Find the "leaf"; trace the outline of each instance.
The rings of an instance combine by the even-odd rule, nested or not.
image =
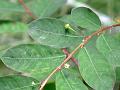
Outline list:
[[[94,31],[98,30],[100,28],[101,24],[99,17],[91,10],[89,8],[83,7],[79,7],[74,9],[73,9],[71,13],[72,16],[71,16],[74,23],[75,23],[79,26],[83,28],[85,28],[93,32]]]
[[[2,0],[0,3],[0,19],[3,20],[18,20],[18,16],[19,17],[25,13],[25,12],[21,5],[16,3],[13,3],[8,1]]]
[[[60,70],[61,71],[56,74],[56,90],[88,90],[87,85],[86,87],[80,78],[80,75],[78,70],[73,70],[75,71],[71,70],[74,68],[70,65],[70,67],[68,68],[62,68],[64,69]]]
[[[41,44],[50,46],[60,48],[68,47],[72,46],[77,45],[80,43],[83,38],[83,37],[80,36],[75,34],[75,32],[72,34],[68,33],[72,30],[65,30],[65,25],[67,24],[61,21],[56,19],[44,18],[43,19],[39,19],[34,21],[31,23],[30,23],[29,27],[30,29],[29,34],[34,40],[39,42]]]
[[[118,58],[114,55],[117,54],[116,52],[118,52],[119,55],[118,49],[120,49],[118,46],[120,45],[120,41],[113,36],[111,35],[105,34],[100,36],[99,36],[97,40],[97,44],[96,45],[98,50],[107,58],[110,63],[116,67],[116,64],[118,67],[119,62],[119,58]],[[109,56],[112,58],[107,57]]]
[[[61,16],[60,20],[66,23],[68,23],[72,25],[75,25],[71,18],[71,15],[66,15],[62,17]]]
[[[3,13],[10,12],[15,12],[13,11],[18,12],[24,12],[24,11],[21,6],[22,5],[16,4],[18,3],[13,3],[9,1],[1,1],[0,6],[0,12],[5,12]]]
[[[91,34],[91,31],[87,29],[81,27],[76,24],[76,22],[74,22],[71,16],[72,15],[67,15],[62,17],[59,19],[63,21],[63,22],[71,24],[71,26],[75,31],[76,29],[77,33],[81,35],[82,36],[87,36]]]
[[[9,32],[9,33],[22,32],[26,32],[28,29],[27,24],[21,23],[22,22],[17,22],[15,23],[5,23],[0,25],[0,33],[5,33]]]
[[[76,8],[71,11],[71,15],[68,15],[64,16],[61,18],[59,19],[67,23],[69,23],[76,28],[72,28],[78,31],[78,33],[82,34],[80,35],[85,35],[86,36],[90,34],[92,33],[90,32],[95,32],[97,30],[101,27],[101,22],[99,18],[93,11],[88,8],[84,7],[80,7]]]
[[[2,58],[1,58],[4,64],[10,68],[12,68],[12,69],[17,71],[26,73],[31,76],[34,77],[39,80],[43,79],[56,67],[64,60],[65,56],[62,52],[63,51],[57,50],[59,49],[51,48],[46,46],[33,44],[27,44],[23,45],[19,45],[8,50],[7,50],[5,54],[3,54]]]
[[[55,12],[66,3],[66,0],[34,0],[28,3],[26,3],[27,5],[30,9],[35,15],[35,16],[39,16],[40,18],[45,17],[51,16],[54,12]]]
[[[39,82],[36,80],[32,78],[23,76],[12,75],[10,76],[0,77],[0,86],[1,90],[38,90],[38,88]],[[33,84],[34,82],[34,86]]]
[[[104,58],[105,57],[101,55],[94,46],[95,45],[89,44],[87,46],[80,50],[78,57],[79,63],[79,68],[82,76],[86,83],[94,89],[97,90],[113,90],[113,89],[115,82],[115,72],[113,68],[109,62]]]

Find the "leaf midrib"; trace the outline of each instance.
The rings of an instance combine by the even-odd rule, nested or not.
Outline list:
[[[41,58],[37,57],[37,58],[36,57],[26,58],[20,58],[22,57],[18,58],[20,57],[16,58],[6,57],[2,57],[3,59],[7,58],[8,59],[27,59],[27,60],[31,59],[54,59],[58,58],[65,57],[65,55],[61,55],[61,56],[49,57],[45,58]]]
[[[61,73],[63,77],[63,78],[66,82],[68,86],[69,86],[71,90],[73,90],[71,85],[67,79],[65,77],[63,71],[61,71]]]
[[[36,30],[39,31],[40,31],[44,33],[56,35],[68,37],[75,38],[79,38],[79,37],[83,38],[83,36],[77,36],[73,35],[75,36],[71,35],[59,34],[57,33],[45,31],[38,29]],[[32,30],[33,32],[33,29]],[[30,33],[31,33],[31,32],[30,31]]]

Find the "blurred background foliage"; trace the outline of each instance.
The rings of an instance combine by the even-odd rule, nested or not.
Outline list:
[[[120,12],[119,7],[120,9],[120,0],[87,0],[86,3],[97,10],[98,11],[103,13],[113,18],[113,19],[120,16]]]
[[[28,23],[33,20],[25,11],[21,4],[17,1],[19,0],[0,0],[0,57],[5,50],[12,46],[23,43],[34,43],[31,39],[27,34],[28,27],[27,26]],[[120,9],[119,11],[120,5],[120,0],[76,0],[76,2],[84,4],[89,6],[94,9],[99,13],[101,13],[107,15],[108,18],[109,16],[111,20],[115,20],[116,22],[120,21]],[[38,1],[45,1],[43,0],[24,0],[24,1],[29,8],[31,8],[30,5],[34,5],[33,6],[31,10],[34,13],[35,10],[35,14],[39,16],[36,17],[40,17],[41,13],[45,13],[41,15],[43,16],[41,17],[53,17],[60,18],[65,15],[70,14],[70,12],[73,7],[73,6],[68,4],[65,2],[61,2],[61,4],[57,6],[53,4],[50,4],[55,6],[56,7],[50,8],[54,10],[52,11],[50,11],[50,14],[48,9],[47,12],[43,11],[45,12],[41,11],[46,7],[46,3],[43,2],[45,5],[42,6],[43,9],[41,9],[41,5],[38,5],[40,4],[35,2]],[[22,74],[17,72],[16,72],[8,68],[0,61],[0,76],[8,75],[13,74]],[[51,85],[47,85],[47,87],[51,87]],[[56,2],[59,0],[56,0],[55,4]],[[32,4],[29,5],[29,3],[30,3]],[[53,0],[52,0],[53,2],[55,1]],[[72,1],[71,0],[67,0],[70,1]],[[49,8],[48,5],[47,8]],[[54,9],[53,8],[56,8],[57,9]],[[46,1],[48,0],[44,0]],[[53,89],[54,90],[54,86]],[[72,0],[73,1],[75,0]]]

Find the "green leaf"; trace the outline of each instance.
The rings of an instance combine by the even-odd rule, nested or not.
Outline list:
[[[87,86],[85,86],[80,78],[80,75],[78,70],[74,70],[73,72],[72,67],[70,64],[64,64],[66,65],[70,65],[70,67],[68,68],[62,68],[64,69],[60,70],[61,71],[56,74],[56,90],[88,90]]]
[[[16,3],[14,3],[7,1],[2,0],[1,2],[0,0],[0,19],[3,20],[17,20],[19,16],[20,17],[22,14],[26,13],[25,12],[21,5]]]
[[[118,57],[120,56],[116,57],[115,54],[119,54],[119,51],[118,51],[120,48],[118,46],[120,45],[120,41],[113,36],[111,35],[105,34],[100,36],[99,36],[97,40],[97,44],[96,45],[98,50],[107,58],[110,63],[116,67],[116,66],[120,65],[119,62],[119,58]]]
[[[40,80],[43,79],[56,67],[64,60],[65,56],[62,52],[63,51],[57,50],[59,49],[51,48],[46,46],[31,44],[26,44],[24,45],[19,45],[8,50],[7,50],[5,54],[3,54],[2,58],[1,58],[4,64],[10,68],[12,68],[12,69],[20,72],[24,72],[33,77],[35,77],[35,78]]]
[[[113,90],[114,85],[115,81],[115,72],[111,64],[109,64],[109,62],[104,58],[105,57],[101,55],[94,46],[95,45],[88,44],[87,46],[82,49],[81,49],[79,53],[78,58],[80,65],[79,63],[79,68],[82,76],[86,83],[94,89],[97,90]]]
[[[16,4],[18,3],[13,3],[9,1],[1,1],[0,6],[0,12],[5,12],[3,13],[10,12],[15,12],[13,11],[18,12],[24,12],[24,11],[21,6],[22,5]]]
[[[73,32],[72,30],[65,30],[65,25],[67,24],[61,21],[56,19],[44,18],[43,19],[39,19],[32,22],[29,26],[30,29],[29,34],[33,39],[44,45],[46,45],[59,48],[69,47],[71,46],[78,45],[81,41],[84,38],[78,35],[77,36],[75,32],[71,34],[72,33],[68,33],[72,31]]]
[[[99,29],[101,25],[100,19],[99,18],[93,11],[88,8],[84,7],[80,7],[73,9],[71,13],[72,17],[71,15],[72,19],[72,21],[78,25],[79,26],[83,28],[85,28],[91,31],[95,31]]]
[[[60,20],[66,23],[70,23],[71,25],[75,25],[71,18],[71,15],[66,15],[62,17],[61,16]]]
[[[9,32],[9,33],[22,32],[26,32],[28,29],[27,24],[21,23],[22,22],[17,22],[15,23],[5,23],[0,25],[0,33],[5,33]]]
[[[32,1],[27,3],[27,5],[33,13],[34,14],[36,15],[34,16],[39,16],[40,18],[45,17],[51,16],[54,12],[55,12],[61,7],[65,4],[66,0],[34,0]]]
[[[3,90],[38,90],[39,81],[36,80],[32,78],[28,77],[15,75],[11,75],[11,76],[0,77],[0,89]]]

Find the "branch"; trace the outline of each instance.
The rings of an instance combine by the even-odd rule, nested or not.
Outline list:
[[[68,52],[66,48],[64,48],[61,50],[65,53],[63,54],[66,54],[66,59],[68,57],[70,53]],[[71,57],[71,59],[78,67],[78,61],[73,57]]]
[[[66,63],[70,60],[68,59],[71,59],[74,54],[80,49],[78,48],[83,48],[85,44],[86,45],[87,44],[89,40],[93,38],[95,36],[102,33],[103,32],[109,30],[114,27],[120,26],[120,24],[114,24],[116,25],[107,26],[109,27],[104,27],[95,32],[88,36],[84,37],[84,38],[81,44],[76,47],[68,56],[66,59],[64,59],[62,63],[51,72],[53,73],[50,73],[48,77],[42,82],[40,87],[39,90],[42,90],[48,81],[54,74],[60,70],[61,70],[61,69],[65,64]]]
[[[34,19],[36,19],[36,16],[34,15],[33,14],[26,5],[23,0],[18,0],[19,2],[23,7],[27,14],[33,18]]]

